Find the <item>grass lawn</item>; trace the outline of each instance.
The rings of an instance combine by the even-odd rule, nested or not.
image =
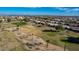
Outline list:
[[[45,34],[47,34],[49,36],[54,36],[58,33],[56,32],[45,32]]]

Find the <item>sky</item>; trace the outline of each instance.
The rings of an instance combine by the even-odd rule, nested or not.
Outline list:
[[[79,16],[79,7],[0,7],[0,15],[51,15],[64,16]]]

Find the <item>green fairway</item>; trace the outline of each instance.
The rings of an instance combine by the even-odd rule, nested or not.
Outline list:
[[[59,32],[43,32],[43,34],[41,36],[45,40],[49,40],[51,44],[52,43],[52,44],[58,45],[58,46],[64,47],[65,42],[61,41],[62,40],[65,39],[64,35],[68,35],[73,37],[79,37],[79,33],[73,32],[72,31],[69,31],[68,33],[64,33],[64,35],[63,34],[61,36]],[[67,42],[67,49],[71,51],[79,51],[79,44],[76,44],[76,43],[70,43],[70,42]],[[62,32],[63,33],[63,32]]]

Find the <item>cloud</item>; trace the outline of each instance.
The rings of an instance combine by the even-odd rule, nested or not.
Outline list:
[[[68,12],[79,12],[79,8],[74,8],[67,11]]]
[[[66,12],[79,12],[79,8],[75,8],[67,7],[60,7],[56,8],[56,9]]]
[[[68,10],[68,8],[60,7],[56,7],[56,9],[61,10]]]

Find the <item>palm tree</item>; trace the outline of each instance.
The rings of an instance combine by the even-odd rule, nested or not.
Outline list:
[[[64,50],[65,51],[66,51],[67,45],[67,38],[65,38]]]

